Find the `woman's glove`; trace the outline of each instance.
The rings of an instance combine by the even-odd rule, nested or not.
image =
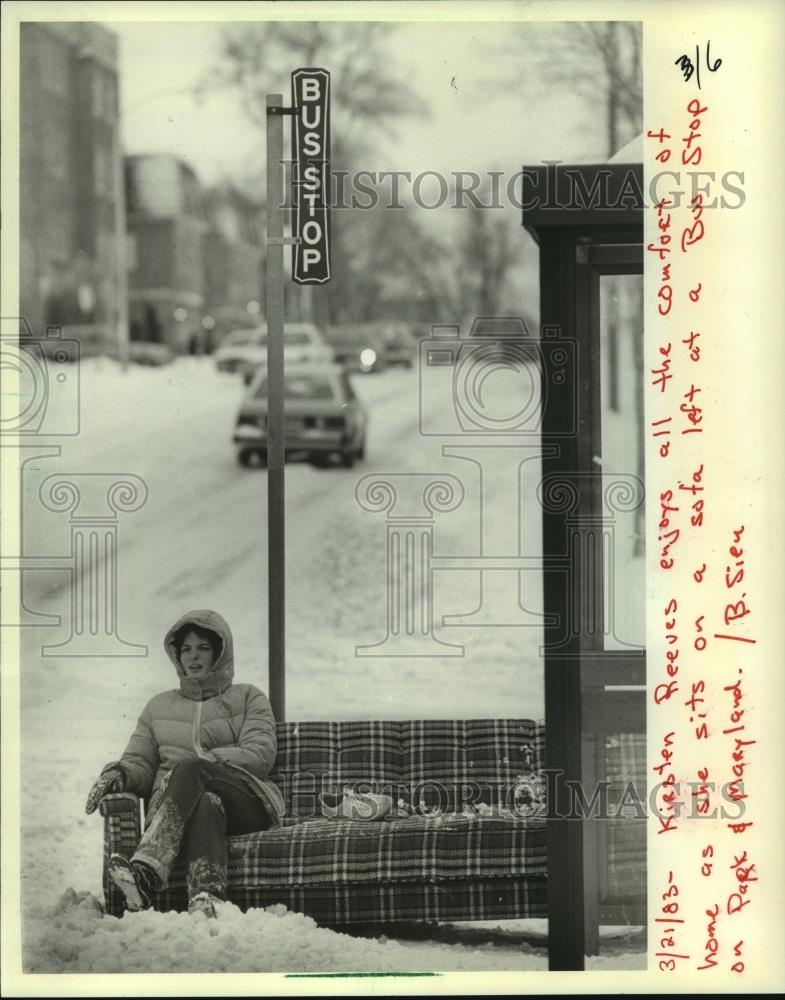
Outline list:
[[[87,814],[93,813],[104,796],[111,793],[123,791],[126,785],[126,773],[119,765],[107,765],[91,789],[86,802],[85,810]]]

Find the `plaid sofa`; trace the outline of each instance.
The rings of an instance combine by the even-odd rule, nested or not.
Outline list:
[[[228,838],[229,898],[242,909],[281,903],[324,924],[378,923],[415,920],[471,920],[547,916],[545,826],[532,791],[538,787],[544,754],[544,725],[527,720],[474,720],[326,722],[290,722],[278,724],[278,755],[273,775],[284,796],[287,810],[280,828]],[[140,803],[135,795],[121,793],[104,797],[100,807],[104,820],[104,893],[107,913],[120,916],[124,901],[107,876],[106,865],[112,851],[131,856],[141,835]],[[326,819],[321,815],[320,792],[339,792],[345,788],[390,794],[396,806],[384,820]],[[176,867],[167,889],[158,894],[154,904],[158,910],[187,909],[184,872]]]

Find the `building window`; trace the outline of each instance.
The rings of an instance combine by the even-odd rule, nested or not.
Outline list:
[[[46,252],[51,260],[66,261],[70,259],[72,251],[71,228],[71,223],[68,217],[68,213],[51,205],[48,215],[48,222],[46,238]]]
[[[100,146],[96,145],[93,150],[94,188],[96,196],[104,196],[106,192],[105,162],[102,154],[102,150]]]
[[[104,97],[104,117],[108,122],[112,122],[118,117],[117,100],[117,81],[113,74],[106,74],[105,78]]]
[[[103,89],[104,83],[102,71],[96,67],[92,74],[92,109],[93,117],[98,118],[103,118]]]
[[[66,44],[50,35],[44,28],[40,33],[40,44],[39,49],[41,66],[40,73],[43,89],[51,93],[63,96],[68,94],[69,74],[69,50]]]
[[[96,143],[93,153],[94,163],[94,186],[95,194],[100,197],[111,199],[113,194],[113,160],[111,147]]]
[[[46,173],[50,178],[63,179],[69,175],[69,132],[67,122],[57,116],[50,119],[48,127],[43,137],[43,156]]]
[[[183,202],[182,210],[188,215],[198,219],[204,219],[205,216],[202,193],[199,183],[194,174],[180,165],[179,169],[183,195]]]
[[[99,231],[97,238],[97,255],[96,262],[100,269],[105,273],[109,273],[113,272],[117,264],[118,242],[114,230],[110,229]]]
[[[113,122],[117,116],[116,102],[117,96],[117,87],[114,75],[97,66],[95,66],[92,76],[92,113],[95,118]]]
[[[128,272],[136,271],[138,258],[137,253],[137,241],[136,234],[130,232],[126,234],[126,265]]]

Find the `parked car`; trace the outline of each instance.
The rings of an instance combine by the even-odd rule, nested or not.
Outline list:
[[[357,398],[346,371],[339,365],[309,362],[288,364],[284,374],[284,444],[286,457],[303,456],[314,462],[336,459],[346,468],[351,468],[356,460],[362,460],[365,456],[368,415],[364,404]],[[267,367],[259,369],[248,388],[237,415],[233,438],[239,463],[246,466],[255,462],[266,463],[268,444],[268,386]]]
[[[402,322],[384,325],[382,333],[383,342],[382,355],[384,362],[387,366],[402,366],[408,368],[412,368],[418,350],[417,343],[408,326]]]
[[[128,347],[128,357],[130,362],[141,365],[150,366],[161,366],[169,364],[174,360],[174,353],[168,345],[144,341],[130,341]]]
[[[248,314],[242,315],[244,311],[219,306],[214,308],[212,313],[203,318],[203,325],[207,333],[205,340],[206,351],[212,354],[224,344],[228,342],[227,339],[231,334],[254,329],[258,327],[260,322],[259,317]]]
[[[213,355],[217,371],[225,372],[236,372],[254,352],[258,352],[263,342],[264,327],[256,327],[232,330],[225,336],[220,346],[215,351]]]
[[[254,328],[232,331],[214,354],[216,367],[219,371],[240,372],[249,382],[258,368],[266,364],[268,331],[266,324]],[[333,361],[333,354],[316,325],[312,323],[287,323],[284,327],[284,357],[286,363],[308,361],[320,363]]]
[[[382,372],[386,366],[377,330],[374,324],[342,324],[328,327],[325,332],[326,339],[334,351],[335,361],[343,366],[347,371],[366,374]]]

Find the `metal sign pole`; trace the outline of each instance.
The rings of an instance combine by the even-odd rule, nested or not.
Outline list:
[[[267,95],[267,241],[266,284],[268,419],[268,660],[269,695],[276,721],[285,720],[285,601],[284,400],[283,324],[284,320],[283,235],[283,118],[271,110],[282,106],[282,96],[278,94]]]
[[[285,521],[284,488],[285,451],[283,330],[284,320],[283,249],[285,243],[299,248],[293,256],[293,279],[301,285],[322,284],[330,280],[329,221],[326,190],[329,173],[329,72],[314,68],[292,71],[292,105],[284,108],[281,94],[267,95],[267,278],[266,282],[268,421],[267,431],[268,475],[268,685],[271,704],[277,721],[285,721]],[[294,116],[293,155],[295,160],[293,182],[297,190],[296,232],[289,239],[283,236],[284,193],[282,168],[283,158],[283,115]]]

